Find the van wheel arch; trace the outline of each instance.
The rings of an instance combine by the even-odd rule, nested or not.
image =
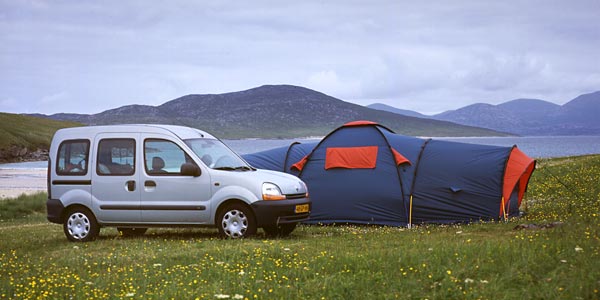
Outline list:
[[[222,210],[229,205],[236,203],[247,206],[252,212],[254,215],[254,213],[250,205],[242,200],[238,199],[228,199],[219,204],[215,214],[215,222],[216,224],[216,219],[219,214],[222,213]]]
[[[97,220],[91,209],[86,206],[82,204],[71,204],[63,209],[61,216],[61,221],[63,224],[70,212],[75,209],[79,209],[86,210],[91,214],[93,215],[94,219],[96,219]]]

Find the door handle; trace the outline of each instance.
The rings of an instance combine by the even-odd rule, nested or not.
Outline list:
[[[136,187],[136,182],[132,180],[126,182],[126,189],[131,192],[131,191],[135,191]]]
[[[151,180],[147,180],[146,182],[145,180],[144,186],[147,187],[156,187],[156,182]]]

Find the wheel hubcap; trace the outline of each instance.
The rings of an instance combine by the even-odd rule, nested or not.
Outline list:
[[[233,238],[238,238],[243,237],[248,227],[248,220],[246,215],[242,212],[238,210],[232,210],[225,213],[222,220],[222,227],[225,233],[229,236]]]
[[[69,218],[67,224],[67,228],[70,235],[76,239],[82,239],[86,237],[90,231],[90,221],[86,215],[82,213],[73,213]]]

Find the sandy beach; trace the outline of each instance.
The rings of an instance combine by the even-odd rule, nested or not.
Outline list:
[[[0,168],[0,199],[15,198],[22,194],[31,194],[46,191],[47,187],[46,178],[46,169],[8,169]]]

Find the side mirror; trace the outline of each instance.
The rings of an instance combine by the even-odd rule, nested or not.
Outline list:
[[[201,170],[196,164],[190,163],[185,163],[181,165],[180,173],[184,176],[188,176],[199,177],[201,174]]]

